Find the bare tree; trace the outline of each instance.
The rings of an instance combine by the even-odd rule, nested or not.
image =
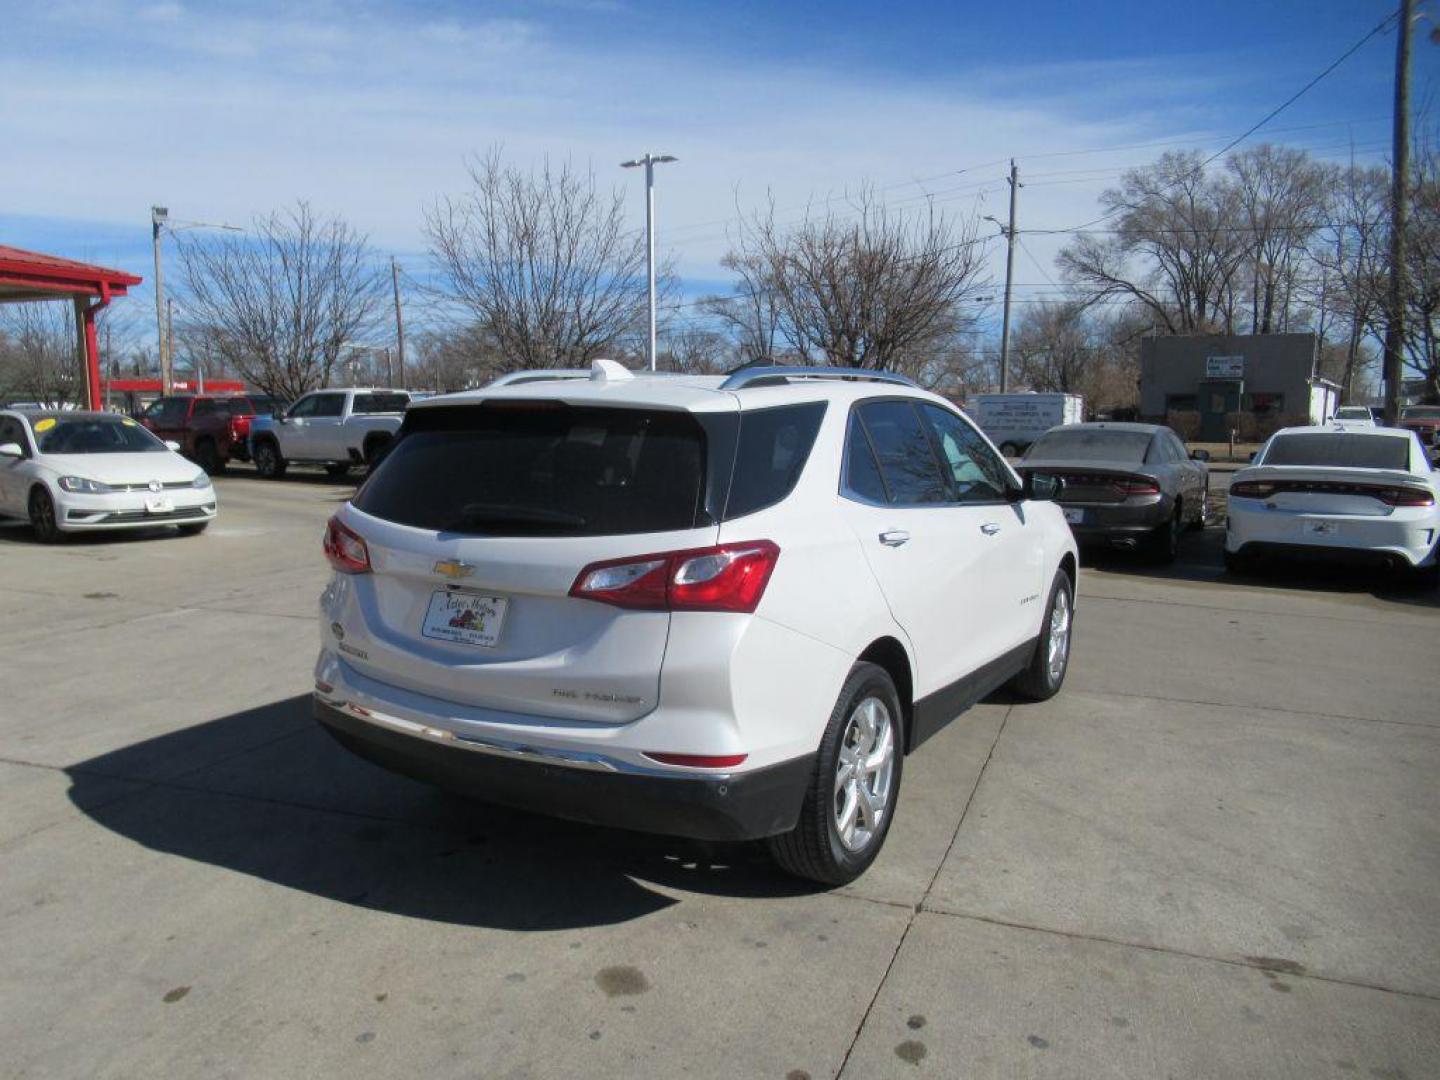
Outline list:
[[[1265,144],[1233,153],[1225,163],[1232,180],[1233,196],[1240,213],[1235,225],[1243,227],[1242,241],[1250,267],[1251,332],[1260,334],[1289,329],[1289,303],[1296,290],[1297,279],[1306,265],[1306,245],[1325,219],[1327,172],[1304,151]]]
[[[470,164],[471,190],[456,198],[444,198],[426,212],[425,231],[442,284],[441,291],[468,310],[514,369],[581,366],[612,350],[620,336],[641,327],[646,316],[647,294],[644,236],[626,229],[621,193],[600,194],[593,172],[578,172],[568,161],[556,168],[547,159],[536,174],[505,165],[497,148]],[[662,290],[670,275],[660,273]]]
[[[974,221],[958,222],[932,209],[910,214],[889,210],[868,187],[838,208],[831,202],[822,216],[810,216],[790,229],[777,223],[773,207],[744,226],[728,263],[737,274],[739,303],[759,318],[756,325],[762,329],[773,311],[773,338],[795,352],[802,361],[895,370],[922,377],[937,351],[973,326],[978,311],[965,307],[985,285],[982,252]]]
[[[432,328],[415,336],[411,359],[406,364],[410,370],[408,385],[419,386],[443,392],[451,392],[482,386],[508,369],[503,356],[496,345],[479,325],[472,322],[439,328]]]
[[[1150,325],[1139,311],[1103,314],[1080,299],[1037,304],[1020,316],[1012,343],[1019,380],[1036,391],[1076,393],[1084,396],[1092,409],[1126,408],[1136,403],[1138,366],[1138,340]]]
[[[663,370],[671,370],[687,374],[711,375],[722,374],[745,361],[737,359],[735,344],[727,335],[716,330],[698,326],[680,326],[666,329],[659,351],[658,366]]]
[[[769,263],[760,253],[743,253],[732,251],[721,260],[721,265],[735,275],[736,279],[732,295],[706,297],[701,303],[702,308],[726,327],[734,341],[742,363],[751,363],[773,359],[784,347],[780,339],[782,320],[779,299],[780,291],[775,286]]]
[[[338,217],[321,218],[303,201],[292,208],[256,218],[246,237],[197,235],[181,242],[183,332],[192,345],[202,345],[232,370],[267,393],[290,399],[329,383],[344,346],[367,338],[385,315],[389,275],[364,236]]]
[[[0,305],[0,389],[5,396],[55,405],[84,401],[86,391],[79,354],[76,321],[72,305],[67,301]]]
[[[1199,152],[1167,152],[1153,165],[1127,171],[1119,188],[1105,190],[1100,199],[1115,227],[1108,237],[1082,232],[1057,258],[1063,274],[1086,291],[1092,302],[1115,297],[1130,298],[1147,308],[1152,318],[1170,333],[1192,333],[1218,329],[1233,332],[1236,274],[1246,256],[1242,215],[1234,189],[1209,177]]]
[[[1386,299],[1386,269],[1388,265],[1389,173],[1382,167],[1361,168],[1353,165],[1328,171],[1326,221],[1311,242],[1308,251],[1321,275],[1322,289],[1316,298],[1318,305],[1342,321],[1345,328],[1345,352],[1337,376],[1347,401],[1354,393],[1356,376],[1365,359],[1361,347],[1367,335],[1383,335],[1383,309]],[[1325,316],[1316,320],[1324,329]]]
[[[1440,153],[1432,147],[1418,147],[1412,165],[1413,173],[1409,224],[1406,248],[1406,366],[1423,380],[1425,401],[1440,404]]]

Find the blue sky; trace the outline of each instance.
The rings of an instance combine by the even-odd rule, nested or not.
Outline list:
[[[167,203],[176,218],[239,221],[302,197],[323,211],[341,213],[417,276],[424,275],[422,206],[463,186],[465,155],[499,142],[520,163],[568,155],[631,194],[637,223],[643,208],[638,177],[615,164],[649,148],[681,157],[659,176],[661,244],[676,260],[687,294],[722,286],[727,219],[771,195],[783,210],[871,182],[899,207],[934,202],[959,214],[1004,212],[1004,158],[1021,162],[1021,229],[1071,226],[1093,216],[1096,196],[1124,167],[1151,159],[1171,143],[1217,149],[1291,94],[1384,17],[1391,5],[1360,0],[1307,3],[912,3],[669,4],[624,0],[554,0],[531,3],[209,3],[198,0],[0,0],[0,241],[122,266],[150,278],[148,206]],[[1321,157],[1382,158],[1387,138],[1393,32],[1373,41],[1271,125],[1272,139],[1310,147]],[[1058,239],[1031,237],[1017,264],[1023,291],[1044,296]],[[1417,36],[1414,89],[1419,105],[1435,97],[1440,48]]]

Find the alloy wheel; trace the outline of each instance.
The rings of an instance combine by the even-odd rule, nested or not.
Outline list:
[[[1071,636],[1072,610],[1068,591],[1062,587],[1057,589],[1050,613],[1047,658],[1047,672],[1052,684],[1057,684],[1063,677],[1068,660]]]
[[[833,821],[841,844],[850,852],[864,851],[882,829],[892,793],[895,762],[894,725],[889,708],[879,697],[869,696],[861,700],[852,711],[841,740],[833,789]]]

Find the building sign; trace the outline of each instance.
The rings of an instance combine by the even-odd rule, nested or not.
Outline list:
[[[1207,356],[1206,361],[1206,377],[1220,379],[1239,379],[1244,377],[1244,356]]]

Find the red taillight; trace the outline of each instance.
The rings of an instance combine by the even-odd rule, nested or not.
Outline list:
[[[325,555],[333,567],[341,573],[354,574],[370,573],[371,569],[367,546],[364,539],[333,516],[328,523],[323,543]]]
[[[1428,490],[1416,487],[1390,487],[1378,489],[1373,492],[1374,496],[1388,505],[1396,507],[1424,507],[1433,506],[1435,502],[1433,494]]]
[[[1264,499],[1275,493],[1277,487],[1274,483],[1258,481],[1246,481],[1232,484],[1229,490],[1229,496],[1234,497]]]
[[[748,754],[708,755],[660,752],[643,752],[644,756],[661,763],[666,764],[698,768],[727,768],[737,766],[747,759]]]
[[[754,612],[761,599],[781,550],[772,541],[762,540],[592,563],[579,572],[569,595],[626,608],[646,610],[666,610]]]
[[[1160,494],[1160,488],[1158,482],[1153,479],[1142,476],[1127,476],[1117,478],[1113,483],[1119,493],[1127,497],[1156,495]]]

